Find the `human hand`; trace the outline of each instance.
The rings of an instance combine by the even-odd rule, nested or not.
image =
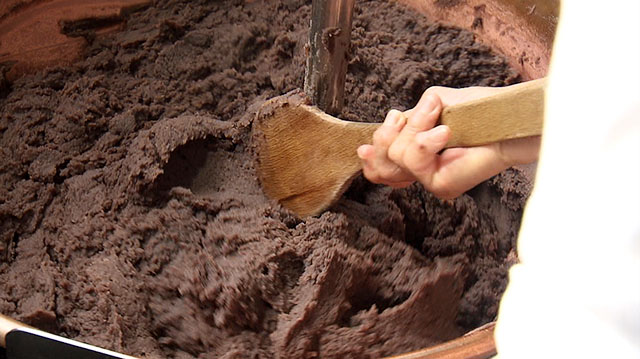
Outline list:
[[[481,182],[516,164],[530,163],[537,159],[540,145],[540,136],[505,141],[476,147],[443,149],[451,135],[450,129],[444,125],[435,126],[444,107],[492,95],[507,88],[473,87],[458,89],[439,87],[431,87],[425,92],[416,106],[412,109],[402,112],[395,110],[389,111],[383,124],[373,135],[373,145],[363,145],[358,148],[358,155],[362,160],[364,176],[371,182],[384,184],[397,188],[405,187],[417,181],[439,198],[448,199],[457,197]]]

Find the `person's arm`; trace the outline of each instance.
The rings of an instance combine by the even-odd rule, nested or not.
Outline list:
[[[442,151],[451,134],[450,129],[443,125],[434,127],[444,107],[488,96],[504,90],[506,88],[473,87],[462,89],[439,87],[431,87],[425,92],[416,106],[412,109],[402,112],[395,110],[389,112],[382,126],[374,133],[373,144],[360,146],[357,153],[363,162],[363,171],[366,178],[372,182],[398,187],[405,187],[418,180],[428,190],[440,198],[447,199],[457,197],[481,182],[516,164],[530,163],[537,159],[540,143],[539,136],[467,148],[450,148]]]
[[[517,246],[519,263],[510,268],[508,285],[500,305],[495,334],[497,350],[501,358],[640,358],[640,9],[640,1],[615,0],[603,2],[562,0],[559,24],[554,42],[545,99],[545,115],[541,149],[533,191],[527,202],[520,228]]]

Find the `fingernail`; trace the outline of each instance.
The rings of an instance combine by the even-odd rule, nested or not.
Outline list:
[[[402,118],[402,113],[399,111],[394,109],[389,111],[386,118],[384,122],[384,125],[389,126],[396,126],[401,122]]]
[[[446,141],[449,130],[447,126],[446,126],[441,125],[434,128],[430,131],[428,132],[431,132],[431,137],[432,141],[437,142],[441,142]]]
[[[399,127],[403,127],[406,122],[407,118],[404,114],[403,112],[398,111],[399,115],[398,115],[394,124],[395,126]]]
[[[357,148],[357,154],[360,159],[364,160],[368,158],[368,154],[370,145],[362,145]]]
[[[436,110],[437,106],[436,98],[432,95],[427,95],[424,100],[419,102],[417,108],[419,112],[424,114],[428,114]]]
[[[439,118],[440,105],[439,107],[440,103],[439,100],[435,98],[432,98],[432,105],[431,109],[429,113],[431,115],[435,115],[437,114]]]

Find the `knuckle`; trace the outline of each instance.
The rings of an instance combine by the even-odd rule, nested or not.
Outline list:
[[[373,139],[374,145],[388,147],[393,140],[392,134],[391,134],[383,127],[380,128],[374,132]]]
[[[410,172],[418,174],[423,174],[425,171],[425,167],[423,163],[415,160],[413,159],[406,159],[404,162],[405,168]]]
[[[426,172],[433,171],[433,164],[436,159],[436,155],[425,144],[413,143],[410,147],[406,152],[403,161],[404,166],[411,171],[417,173],[422,173]]]
[[[376,130],[373,135],[373,141],[376,145],[380,143],[381,143],[384,138],[384,136],[382,128],[380,128]]]
[[[387,182],[391,182],[395,181],[395,177],[397,176],[398,172],[397,168],[393,167],[388,167],[381,171],[380,175],[380,179],[383,181]]]
[[[414,115],[407,118],[407,122],[406,127],[407,129],[413,131],[411,132],[416,132],[418,129],[418,125],[422,118],[422,114],[418,112],[414,112]]]

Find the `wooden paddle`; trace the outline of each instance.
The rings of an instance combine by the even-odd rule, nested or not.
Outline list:
[[[495,340],[494,341],[495,322],[490,322],[462,336],[444,343],[416,351],[385,358],[386,359],[481,359],[492,358],[497,354]]]
[[[254,137],[258,153],[258,175],[265,193],[302,217],[319,214],[339,198],[362,169],[356,150],[362,144],[371,143],[373,133],[381,124],[342,121],[304,103],[301,96],[286,97],[286,95],[266,102],[259,111],[254,124]],[[443,110],[439,123],[449,126],[453,135],[445,147],[470,147],[512,139],[540,135],[543,121],[545,78],[511,86],[494,95],[465,103],[447,107]]]

